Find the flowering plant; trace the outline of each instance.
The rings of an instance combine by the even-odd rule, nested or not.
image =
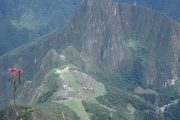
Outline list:
[[[12,67],[8,69],[8,73],[10,74],[10,80],[13,84],[14,89],[13,89],[14,103],[15,105],[15,94],[17,87],[17,82],[21,83],[21,75],[23,74],[23,70],[21,69],[17,69],[16,67]]]

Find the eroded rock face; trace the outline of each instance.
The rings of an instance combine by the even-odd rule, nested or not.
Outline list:
[[[80,9],[75,16],[77,18],[71,24],[69,29],[72,31],[74,37],[80,33],[81,46],[79,45],[79,41],[76,41],[75,46],[78,50],[81,47],[81,51],[89,56],[93,56],[97,59],[101,61],[109,69],[113,71],[120,71],[125,69],[123,68],[129,68],[131,69],[136,66],[136,59],[142,59],[141,63],[145,70],[146,71],[144,77],[141,82],[145,80],[148,85],[156,83],[162,83],[169,79],[167,74],[171,74],[171,69],[177,69],[175,68],[166,67],[164,71],[162,71],[162,66],[164,66],[167,64],[171,65],[175,63],[178,67],[177,59],[179,55],[179,48],[176,46],[180,46],[179,41],[180,41],[179,36],[180,35],[179,24],[163,15],[159,15],[159,13],[146,9],[139,7],[122,4],[113,3],[110,1],[106,2],[98,1],[94,2],[85,1]],[[147,61],[151,61],[150,63],[146,63]],[[152,66],[150,70],[148,66]],[[162,65],[159,64],[159,61]]]

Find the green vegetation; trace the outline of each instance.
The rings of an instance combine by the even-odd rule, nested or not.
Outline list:
[[[33,89],[29,98],[33,98],[28,101],[34,102],[38,98],[37,102],[39,102],[33,106],[38,110],[33,114],[34,120],[52,120],[63,119],[63,114],[67,120],[90,120],[149,120],[159,120],[161,117],[158,105],[162,105],[167,103],[171,100],[178,98],[179,88],[179,79],[174,87],[169,86],[165,89],[161,85],[170,78],[171,70],[177,69],[173,59],[175,54],[173,44],[177,40],[171,41],[172,33],[174,38],[176,38],[175,31],[180,29],[173,26],[180,26],[164,16],[143,8],[124,5],[109,4],[108,0],[104,2],[101,0],[96,0],[97,4],[92,4],[93,10],[88,8],[90,8],[89,2],[85,2],[75,16],[75,17],[67,28],[64,28],[60,33],[58,30],[43,37],[39,40],[23,46],[10,53],[7,54],[8,59],[13,60],[6,63],[6,59],[2,57],[2,68],[6,68],[9,64],[17,64],[25,69],[27,68],[25,79],[32,80],[30,87]],[[97,100],[93,97],[87,95],[90,99],[84,101],[73,99],[74,93],[72,90],[83,92],[84,88],[90,94],[99,90],[97,93],[102,91],[99,89],[95,89],[95,91],[91,88],[92,82],[88,83],[83,89],[80,84],[81,73],[85,73],[91,77],[103,83],[106,88],[107,92],[104,96],[97,96]],[[115,17],[102,9],[107,8],[107,10],[121,9],[122,13],[118,12],[116,16],[120,15],[120,19],[114,19]],[[142,95],[135,94],[134,90],[138,87],[142,87]],[[143,94],[145,89],[150,88],[150,94]],[[73,74],[74,69],[81,72],[80,74]],[[61,101],[61,95],[63,100],[66,96],[72,99]],[[122,25],[115,26],[114,23],[118,23]],[[66,90],[65,95],[60,90]],[[58,91],[57,96],[51,96]],[[51,102],[51,100],[57,103],[45,103],[47,102]],[[6,81],[2,80],[2,83],[7,83]],[[178,47],[175,51],[179,51]],[[95,93],[91,96],[95,96]]]
[[[70,73],[65,73],[65,75],[64,76],[67,81],[69,86],[73,88],[75,90],[79,90],[79,86],[76,80],[75,76]]]
[[[47,102],[52,95],[56,92],[58,87],[57,84],[53,84],[55,85],[51,88],[53,89],[51,89],[45,93],[40,96],[37,102],[40,103]]]
[[[111,118],[113,118],[112,113],[115,113],[108,110],[108,109],[104,107],[99,105],[100,104],[91,103],[84,101],[82,102],[85,108],[86,112],[90,114],[91,120],[112,120],[110,119],[114,120],[116,120]]]
[[[156,112],[156,107],[149,103],[145,101],[141,98],[132,94],[129,93],[125,91],[120,88],[114,87],[107,87],[107,94],[103,96],[97,98],[98,101],[102,104],[108,106],[108,107],[117,111],[117,114],[119,114],[122,116],[119,119],[122,117],[127,119],[131,117],[134,118],[134,116],[138,116],[142,111],[142,113],[148,110],[149,111],[150,111],[149,114],[151,114],[150,112],[154,113],[155,114],[159,114],[157,113]],[[140,115],[137,120],[139,119],[143,119],[141,115]],[[130,110],[129,104],[133,105],[132,106]],[[147,114],[148,116],[148,113],[146,113]],[[158,120],[158,117],[157,118]]]
[[[32,105],[36,108],[36,112],[34,113],[33,114],[33,120],[63,120],[63,117],[62,112],[63,112],[65,119],[66,120],[80,120],[79,116],[72,110],[68,107],[67,107],[64,105],[56,103],[41,103],[43,104],[38,104]]]
[[[144,71],[145,69],[143,65],[142,64],[142,59],[141,58],[137,58],[136,60],[135,58],[133,65],[133,69],[131,73],[131,78],[130,76],[131,81],[135,82],[136,83],[141,86],[142,86],[143,81],[144,81],[145,76],[144,73],[145,75]]]
[[[79,0],[60,1],[56,0],[49,2],[51,1],[44,1],[40,0],[34,1],[20,2],[22,1],[16,2],[12,2],[11,0],[4,1],[3,0],[1,4],[0,19],[0,27],[1,25],[0,32],[1,33],[0,40],[0,55],[1,55],[17,47],[30,40],[35,39],[52,31],[61,27],[62,27],[68,23],[73,14],[75,9],[80,2]],[[17,11],[19,11],[18,13],[17,15]]]
[[[173,105],[166,109],[168,110],[165,110],[165,114],[164,112],[165,118],[167,120],[179,120],[180,116],[180,102],[178,102],[178,103]]]
[[[31,114],[37,110],[33,108],[27,108],[22,112],[20,112],[16,118],[18,120],[22,120],[22,119],[26,120],[31,119],[29,118],[33,115]]]
[[[159,11],[177,20],[178,21],[180,21],[180,16],[178,11],[180,10],[178,6],[180,5],[180,2],[177,0],[169,0],[171,1],[167,0],[166,1],[164,0],[157,0],[153,1],[143,0],[114,0],[114,1],[126,3],[134,5],[137,4],[135,5],[147,7],[153,9],[157,11]]]
[[[74,48],[72,46],[68,46],[63,52],[63,55],[67,58],[65,58],[67,62],[68,62],[74,65],[75,66],[79,66],[77,67],[81,70],[84,70],[85,68],[85,64],[81,57],[80,53]]]
[[[78,84],[76,76],[69,72],[65,73],[64,72],[63,76],[65,79],[65,81],[66,79],[68,84],[73,90],[78,91],[82,94],[80,95],[84,94],[84,93],[80,85]]]
[[[37,102],[41,103],[45,102],[49,101],[48,100],[53,94],[54,93],[57,91],[58,87],[57,83],[58,77],[58,76],[55,72],[54,74],[54,70],[50,71],[45,77],[45,80],[41,83],[41,87],[40,85],[37,90],[38,90],[38,91],[41,95],[38,100]]]
[[[80,118],[82,120],[90,120],[90,119],[88,115],[85,110],[84,106],[82,104],[81,100],[71,99],[69,100],[64,101],[64,103],[63,104],[67,106],[73,110]]]
[[[32,118],[32,113],[36,112],[36,109],[32,107],[28,107],[24,105],[25,106],[21,105],[16,105],[18,104],[14,105],[16,106],[12,105],[9,106],[4,109],[0,110],[0,116],[1,120],[23,120],[21,119],[26,120],[30,120],[28,119]]]

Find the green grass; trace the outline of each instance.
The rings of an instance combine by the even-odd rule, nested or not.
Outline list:
[[[81,87],[77,82],[76,76],[72,75],[74,74],[68,73],[66,73],[62,76],[64,76],[68,83],[68,84],[73,90],[78,91],[82,94],[81,95],[84,93]]]
[[[136,38],[130,38],[126,41],[128,42],[126,43],[128,48],[129,48],[133,51],[137,51],[139,46],[139,44],[137,40],[134,39]]]
[[[88,101],[82,101],[83,104],[85,108],[86,112],[90,113],[91,115],[91,120],[98,120],[96,119],[103,120],[108,120],[106,119],[110,118],[110,116],[111,112],[106,108],[104,106],[100,106],[99,104],[87,102]]]
[[[90,119],[87,113],[86,112],[84,107],[81,101],[82,100],[77,100],[75,99],[71,100],[73,99],[69,100],[66,100],[64,103],[64,105],[69,107],[70,108],[75,112],[76,112],[76,113],[81,119],[82,120],[90,120]]]
[[[74,75],[67,73],[69,74],[66,74],[64,75],[66,80],[67,80],[68,84],[75,90],[79,90],[79,86],[77,82],[76,83],[76,79]]]
[[[66,120],[78,120],[80,119],[77,114],[68,107],[67,107],[64,105],[56,103],[45,103],[41,104],[37,104],[33,105],[33,108],[37,109],[35,110],[37,111],[33,113],[33,120],[63,120],[63,117],[62,112],[64,113],[65,119]]]

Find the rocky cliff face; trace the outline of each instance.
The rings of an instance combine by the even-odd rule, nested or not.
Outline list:
[[[81,36],[80,40],[76,40],[74,44],[77,49],[81,48],[81,52],[83,52],[100,60],[109,70],[116,71],[120,71],[125,68],[130,68],[135,67],[135,63],[137,59],[141,59],[140,61],[146,72],[148,72],[145,76],[146,83],[153,84],[153,81],[166,82],[162,80],[167,78],[162,74],[167,74],[177,68],[167,68],[164,72],[158,62],[160,62],[164,65],[168,65],[172,66],[174,63],[175,67],[178,63],[179,49],[177,46],[179,46],[179,24],[163,15],[159,15],[159,13],[153,12],[147,9],[139,7],[131,6],[124,4],[119,5],[115,3],[109,1],[105,2],[97,1],[95,2],[85,1],[82,6],[80,11],[75,16],[82,19],[76,19],[69,28],[74,34],[73,38],[76,39],[76,35]],[[81,41],[81,46],[78,46],[79,42],[77,41]],[[160,75],[163,79],[159,80]],[[98,6],[97,4],[101,4],[103,6]],[[159,74],[158,71],[162,71]],[[151,69],[148,68],[149,65]]]
[[[37,100],[58,100],[66,98],[62,96],[68,96],[68,98],[79,98],[80,94],[81,92],[92,96],[101,95],[103,94],[95,92],[95,95],[89,91],[96,89],[97,88],[95,80],[98,80],[104,83],[108,89],[107,97],[112,90],[116,90],[118,89],[111,89],[112,86],[121,87],[120,85],[126,83],[133,84],[133,86],[140,86],[144,88],[148,87],[155,90],[158,88],[167,88],[175,84],[178,79],[180,74],[179,71],[180,67],[179,63],[180,55],[180,24],[162,14],[140,7],[114,3],[110,0],[83,0],[80,9],[77,11],[69,25],[60,31],[56,31],[43,37],[35,42],[28,43],[1,57],[0,62],[0,70],[3,74],[0,77],[0,89],[5,90],[7,94],[11,92],[8,89],[7,76],[5,72],[7,68],[13,65],[23,68],[25,71],[24,79],[29,81],[25,83],[24,92],[20,92],[20,98],[27,98],[26,95],[30,98],[25,101]],[[143,110],[147,109],[154,113],[156,111],[149,104],[141,100],[143,98],[135,97],[132,94],[134,100],[133,102],[129,99],[120,101],[128,101],[126,111],[131,111],[131,115],[135,114],[134,109],[141,111],[142,109],[137,106],[137,103],[133,103],[135,101],[147,105]],[[58,91],[64,90],[68,91],[69,87],[80,92],[74,92],[64,95]],[[5,96],[2,100],[10,99],[0,91],[1,94]],[[127,92],[123,92],[128,98],[131,94]],[[57,86],[57,89],[53,90],[54,82]],[[87,83],[81,78],[85,78],[89,82]],[[100,84],[102,91],[106,91]],[[32,90],[25,86],[31,86]],[[113,108],[118,111],[121,108]],[[115,76],[120,76],[120,78],[116,78]],[[113,94],[117,94],[114,91]],[[130,106],[133,104],[134,107]],[[82,95],[82,97],[87,97]]]

